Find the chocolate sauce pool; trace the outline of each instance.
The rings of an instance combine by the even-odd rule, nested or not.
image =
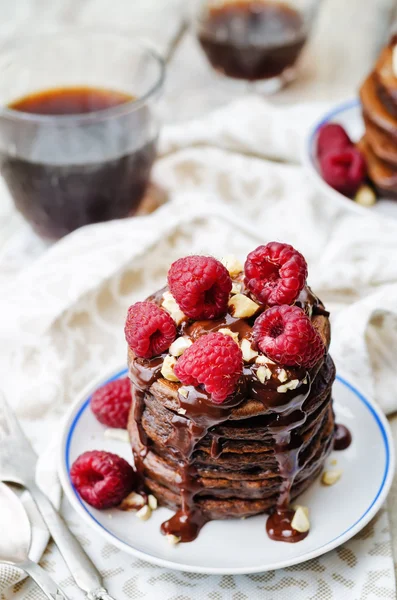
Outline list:
[[[193,455],[198,445],[212,428],[228,421],[237,408],[249,398],[260,402],[273,417],[267,428],[274,440],[274,452],[282,481],[276,509],[268,519],[267,530],[270,538],[290,542],[299,541],[308,535],[295,531],[291,526],[294,511],[290,509],[290,492],[295,479],[302,468],[299,463],[299,454],[302,448],[303,440],[296,430],[306,422],[305,402],[311,392],[311,384],[319,368],[309,371],[298,367],[285,367],[272,363],[266,365],[272,376],[262,384],[256,375],[259,365],[253,362],[244,364],[243,372],[235,392],[223,404],[215,404],[202,386],[178,386],[178,399],[179,407],[172,419],[172,431],[166,443],[168,450],[172,452],[178,464],[178,484],[181,500],[181,507],[174,516],[161,525],[163,534],[173,534],[185,543],[196,538],[201,528],[209,519],[201,510],[196,500],[201,488],[193,461]],[[133,449],[136,468],[142,479],[144,475],[144,460],[151,445],[142,426],[145,394],[160,376],[164,355],[150,359],[133,358],[129,367],[133,393],[133,406],[130,421],[138,435],[139,447]],[[254,319],[238,319],[227,313],[223,318],[209,321],[185,321],[178,328],[178,335],[184,335],[194,341],[201,335],[227,327],[239,334],[240,339],[246,338],[252,341],[252,328]],[[309,316],[327,313],[308,287],[304,289],[297,302]],[[282,369],[287,373],[287,381],[298,380],[296,389],[279,392],[280,381],[279,376]],[[211,457],[218,458],[222,451],[222,437],[214,434],[211,445]],[[149,299],[160,305],[165,288]]]
[[[335,428],[334,439],[334,450],[338,451],[347,449],[350,445],[352,441],[352,436],[350,432],[347,427],[341,424],[336,424]]]
[[[268,518],[266,524],[266,530],[269,536],[272,540],[293,543],[303,540],[307,536],[309,532],[299,532],[292,527],[292,522],[295,512],[293,509],[287,508],[277,508]]]

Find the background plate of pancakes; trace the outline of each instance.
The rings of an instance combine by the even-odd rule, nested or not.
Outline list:
[[[313,127],[305,144],[303,156],[304,163],[320,188],[333,201],[349,205],[351,209],[358,211],[368,210],[335,190],[322,179],[316,155],[317,136],[319,128],[326,123],[338,123],[344,128],[363,154],[367,163],[369,177],[378,195],[378,202],[370,209],[397,218],[397,79],[393,70],[393,49],[397,41],[394,37],[388,46],[383,49],[372,71],[365,80],[360,89],[360,100],[354,100],[338,105],[321,118]]]
[[[76,400],[64,422],[60,446],[59,471],[61,482],[66,495],[74,508],[84,521],[110,543],[130,554],[160,566],[190,572],[214,574],[246,574],[287,567],[319,556],[338,546],[356,534],[371,520],[383,503],[391,485],[394,471],[394,450],[388,423],[380,409],[344,378],[338,375],[333,388],[334,405],[337,422],[346,425],[352,434],[353,442],[347,450],[331,453],[326,465],[342,470],[342,477],[334,486],[324,486],[318,477],[308,490],[297,499],[297,503],[309,507],[311,527],[308,537],[297,543],[274,542],[267,536],[265,526],[267,516],[263,514],[251,518],[211,521],[205,525],[195,541],[172,546],[160,532],[160,524],[171,516],[172,512],[165,508],[156,509],[148,521],[140,521],[133,512],[124,512],[118,509],[99,511],[82,501],[72,486],[69,474],[71,464],[84,451],[96,449],[114,452],[132,463],[132,452],[129,443],[104,437],[106,428],[97,421],[90,409],[90,399],[93,392],[106,382],[127,375],[127,368],[111,372],[90,384]]]

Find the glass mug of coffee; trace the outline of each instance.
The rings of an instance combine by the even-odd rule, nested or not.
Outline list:
[[[43,238],[57,239],[83,225],[125,217],[134,213],[145,193],[154,159],[159,128],[156,108],[164,78],[164,63],[155,51],[122,35],[84,32],[67,32],[23,39],[0,55],[0,169],[17,208]]]
[[[320,0],[200,0],[193,22],[198,40],[211,66],[218,72],[227,77],[261,84],[258,90],[270,93],[276,91],[295,77],[295,64],[307,39]]]

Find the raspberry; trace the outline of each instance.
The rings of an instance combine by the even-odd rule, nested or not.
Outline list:
[[[212,257],[200,256],[189,256],[178,260],[172,264],[168,274],[168,284],[171,292],[182,311],[188,316],[194,319],[213,319],[221,316],[226,313],[232,284],[230,276],[225,266],[219,261]]]
[[[104,509],[114,507],[120,504],[125,497],[133,490],[137,480],[135,472],[129,463],[117,455],[108,452],[93,450],[84,453],[77,458],[73,464],[70,471],[70,475],[73,485],[81,497],[89,504],[95,508],[100,509]]]
[[[299,366],[307,368],[313,367],[325,353],[325,349],[322,339],[303,310],[296,306],[282,305],[268,309],[258,317],[254,325],[254,338],[258,345],[259,349],[275,362],[287,366]]]
[[[93,412],[99,422],[109,427],[126,429],[127,425],[129,412],[132,400],[131,395],[131,386],[129,378],[124,378],[109,382],[93,393],[91,400],[90,405]]]
[[[320,158],[330,151],[339,151],[347,148],[353,146],[352,142],[344,129],[340,124],[330,123],[322,126],[318,132],[317,141],[317,156]]]
[[[322,176],[327,183],[336,190],[347,196],[353,196],[364,181],[367,174],[367,170],[365,160],[362,154],[355,147],[327,152],[320,160],[320,168]]]
[[[203,384],[207,393],[211,394],[213,403],[221,403],[234,392],[242,372],[242,353],[240,348],[232,338],[219,332],[214,332],[202,336],[191,346],[187,349],[175,365],[174,372],[183,384],[196,386]]]
[[[263,303],[269,305],[292,304],[298,297],[305,284],[307,276],[307,264],[303,256],[290,245],[276,242],[272,242],[260,247],[248,254],[245,265],[245,284],[255,297]]]
[[[163,309],[151,302],[146,301],[136,303],[129,307],[125,328],[125,337],[129,346],[137,356],[144,358],[150,358],[167,350],[176,337],[176,327],[174,322],[170,315]]]

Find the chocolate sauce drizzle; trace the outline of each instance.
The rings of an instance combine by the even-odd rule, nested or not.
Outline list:
[[[134,450],[134,462],[136,470],[140,478],[140,487],[142,487],[143,474],[144,470],[144,460],[148,452],[148,439],[141,423],[145,405],[144,401],[146,392],[156,380],[160,377],[160,373],[163,362],[163,356],[150,359],[136,359],[130,371],[129,375],[132,383],[132,425],[136,430],[139,443],[139,448]]]
[[[334,450],[338,451],[347,449],[350,445],[352,441],[352,436],[350,432],[347,427],[341,424],[335,424],[334,443]]]
[[[304,405],[310,393],[312,380],[317,375],[302,368],[283,367],[270,362],[266,365],[272,376],[262,384],[256,375],[259,365],[254,362],[244,364],[243,374],[235,392],[223,404],[215,404],[202,386],[198,387],[178,385],[179,408],[172,418],[172,432],[167,441],[167,447],[174,455],[178,464],[178,483],[182,506],[171,519],[162,524],[162,533],[177,535],[184,543],[196,538],[200,529],[209,519],[201,510],[196,500],[201,491],[196,470],[193,464],[193,456],[198,445],[213,428],[229,420],[234,410],[244,403],[247,398],[259,401],[269,414],[273,415],[268,427],[274,441],[274,452],[282,482],[276,509],[267,521],[267,532],[272,539],[293,542],[303,539],[306,535],[292,529],[291,522],[294,512],[290,507],[290,492],[295,479],[300,470],[299,455],[302,445],[302,438],[295,431],[305,423],[307,416]],[[139,445],[134,451],[136,470],[143,480],[145,459],[150,443],[141,424],[145,395],[160,376],[164,355],[149,360],[134,357],[129,366],[133,392],[132,427],[136,429]],[[194,341],[202,335],[226,327],[239,334],[239,339],[248,338],[254,347],[252,336],[253,319],[238,319],[227,313],[223,318],[210,321],[185,321],[178,327],[178,335],[184,335]],[[327,314],[320,302],[309,288],[305,288],[296,302],[310,317],[320,314]],[[214,459],[222,454],[222,440],[219,434],[213,433],[210,452]],[[297,388],[282,392],[277,390],[283,379],[280,374],[283,369],[287,375],[287,381],[298,380]],[[164,288],[149,299],[161,305]]]
[[[308,534],[308,532],[299,532],[292,527],[292,521],[295,513],[294,509],[278,507],[268,518],[266,524],[266,529],[269,536],[272,540],[294,543],[303,540]]]

